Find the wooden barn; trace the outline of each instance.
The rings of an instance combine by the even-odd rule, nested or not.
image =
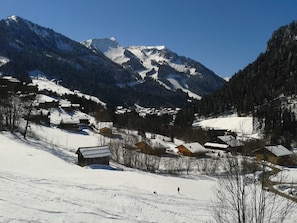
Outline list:
[[[4,76],[0,77],[0,83],[1,89],[4,89],[7,93],[7,91],[18,92],[16,91],[21,91],[22,86],[23,84],[17,79],[11,76]]]
[[[221,136],[217,136],[217,139],[212,142],[207,142],[203,145],[207,148],[212,149],[216,149],[228,151],[233,152],[241,152],[244,145],[241,141],[237,140],[233,135],[225,135]]]
[[[102,164],[109,165],[109,161],[110,157],[111,154],[108,146],[96,146],[92,147],[79,147],[76,153],[78,156],[78,164],[81,166],[85,166],[93,164]]]
[[[159,146],[155,146],[153,147],[149,145],[144,141],[141,141],[135,144],[138,150],[139,148],[140,152],[145,153],[151,155],[162,155],[166,154],[166,148],[160,145]]]
[[[179,153],[180,153],[186,156],[197,157],[202,157],[206,156],[206,153],[210,151],[203,146],[197,142],[193,142],[193,143],[182,144],[182,145],[177,146]]]
[[[108,137],[112,137],[113,132],[112,134],[112,128],[106,127],[102,127],[104,128],[100,128],[99,132],[100,130],[100,134],[101,134]]]
[[[85,118],[81,117],[80,119],[79,117],[79,121],[80,125],[89,126],[90,124],[90,119],[86,117]]]
[[[286,164],[288,159],[293,155],[293,152],[289,150],[285,147],[281,145],[273,145],[271,146],[265,146],[264,148],[260,149],[255,152],[257,161],[258,160],[265,160],[271,163],[278,165],[284,165]]]
[[[47,109],[50,108],[54,108],[58,107],[59,103],[58,100],[52,97],[45,95],[41,94],[40,93],[37,97],[40,109],[41,108]]]
[[[69,120],[62,120],[58,126],[59,128],[70,131],[78,131],[80,130],[79,121],[77,120],[67,119]]]
[[[241,141],[237,140],[233,135],[226,135],[222,136],[219,136],[217,137],[219,142],[224,144],[228,145],[228,150],[232,152],[242,152],[242,149],[244,145]]]

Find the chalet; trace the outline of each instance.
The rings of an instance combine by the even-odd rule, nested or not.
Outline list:
[[[207,133],[209,138],[212,140],[210,141],[214,141],[218,139],[216,138],[219,136],[227,135],[227,134],[229,135],[233,133],[226,129],[208,129]]]
[[[80,119],[79,117],[79,121],[80,125],[85,125],[86,126],[90,125],[90,119],[89,118],[85,118],[81,117]]]
[[[100,128],[99,133],[100,131],[100,135],[101,134],[108,137],[112,137],[112,128],[106,127],[102,127],[104,128]]]
[[[23,87],[22,92],[28,94],[32,93],[36,94],[38,93],[38,89],[37,85],[33,84],[34,83],[31,83],[23,85]]]
[[[206,142],[204,145],[205,148],[212,149],[223,150],[227,150],[229,147],[229,145],[220,143],[210,142]]]
[[[228,150],[232,152],[241,152],[244,145],[241,141],[237,140],[233,135],[226,135],[222,136],[219,136],[217,137],[219,141],[220,142],[224,144],[228,145]]]
[[[243,143],[238,140],[232,135],[226,135],[222,136],[217,136],[217,139],[213,142],[207,142],[204,144],[205,148],[223,150],[233,152],[241,152],[243,147]]]
[[[46,95],[39,94],[37,97],[39,103],[39,107],[45,109],[58,107],[59,102],[58,101],[57,99],[50,97]]]
[[[0,79],[0,85],[3,86],[20,86],[21,84],[21,82],[17,79],[11,76],[2,76]]]
[[[70,119],[71,120],[62,120],[58,126],[60,128],[66,130],[75,131],[79,131],[80,129],[79,121],[78,120],[74,120]]]
[[[30,117],[29,115],[29,121],[40,124],[50,125],[50,112],[46,110],[33,110],[31,113]],[[26,120],[28,119],[26,118],[25,118]]]
[[[60,104],[60,108],[67,112],[72,112],[76,110],[79,110],[80,108],[80,104],[72,104],[69,102],[65,102],[67,103],[62,103]]]
[[[113,128],[113,122],[99,122],[97,128],[99,129],[107,127],[108,128]]]
[[[13,93],[20,91],[22,87],[22,83],[20,81],[13,77],[9,76],[4,76],[0,77],[0,97],[7,96],[8,91],[9,92],[15,92]]]
[[[177,146],[179,153],[180,153],[186,156],[197,157],[202,157],[206,156],[206,153],[210,151],[203,146],[197,142],[193,142],[193,143],[182,144],[182,145]]]
[[[140,152],[145,153],[151,155],[162,155],[166,154],[166,148],[160,145],[152,147],[145,142],[146,141],[143,141],[139,142],[135,144],[138,150],[139,148]]]
[[[81,166],[85,166],[93,164],[100,164],[109,165],[109,161],[111,154],[108,146],[95,146],[93,147],[79,147],[76,153],[78,156],[78,164]]]
[[[265,160],[271,163],[279,165],[284,165],[286,164],[288,159],[293,155],[293,152],[289,150],[285,147],[281,145],[272,145],[270,146],[265,146],[264,148],[260,149],[255,152],[257,161],[258,160]]]

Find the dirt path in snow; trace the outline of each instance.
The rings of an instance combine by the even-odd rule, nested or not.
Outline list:
[[[268,173],[268,174],[264,176],[263,187],[269,188],[268,189],[268,190],[279,195],[292,201],[296,203],[297,203],[297,197],[294,197],[280,191],[274,188],[277,185],[288,185],[289,183],[278,182],[274,181],[271,180],[271,177],[276,175],[280,172],[282,171],[282,170],[273,166],[268,166],[273,170],[266,173]],[[296,182],[295,184],[290,184],[293,186],[297,186]]]

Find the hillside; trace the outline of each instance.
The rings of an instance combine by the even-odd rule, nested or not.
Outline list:
[[[272,143],[283,143],[289,146],[292,141],[296,140],[296,108],[295,110],[297,89],[296,90],[297,78],[296,70],[297,66],[297,23],[294,22],[289,25],[280,28],[274,32],[270,40],[268,41],[266,51],[258,56],[256,60],[234,75],[230,80],[223,88],[211,95],[204,98],[198,103],[197,107],[199,115],[208,116],[229,113],[236,113],[240,115],[253,115],[259,120],[261,125],[265,131],[267,137],[270,137]]]
[[[176,107],[185,106],[190,98],[186,90],[169,88],[155,79],[151,78],[144,78],[138,73],[113,61],[107,57],[102,52],[92,50],[77,42],[61,34],[57,33],[53,29],[46,28],[24,19],[16,16],[11,16],[0,21],[0,74],[7,75],[12,75],[28,82],[30,82],[29,74],[33,73],[43,75],[50,79],[56,79],[64,86],[72,90],[78,90],[84,93],[97,97],[109,106],[114,107],[118,105],[133,106],[135,103],[143,106],[158,107],[167,106]],[[219,81],[212,86],[210,86],[213,79],[207,79],[193,78],[187,85],[195,85],[195,89],[199,85],[203,91],[195,93],[207,94],[213,91],[225,83],[218,77],[212,73],[213,77]],[[178,76],[188,76],[184,73],[179,71]],[[120,54],[124,52],[119,50]]]

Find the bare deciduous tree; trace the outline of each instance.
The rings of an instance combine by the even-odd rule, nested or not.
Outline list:
[[[26,121],[26,123],[23,135],[23,136],[25,140],[28,131],[30,116],[31,118],[31,114],[34,108],[34,104],[37,102],[35,101],[36,95],[34,94],[32,94],[31,97],[27,98],[26,97],[24,101],[23,102],[24,114]]]
[[[3,120],[2,121],[4,126],[11,132],[13,132],[15,129],[20,118],[23,114],[23,108],[22,103],[20,98],[14,95],[11,95],[7,98],[2,99],[1,104],[1,111]]]
[[[118,140],[111,140],[109,144],[110,152],[111,150],[111,155],[112,159],[116,161],[116,162],[120,162],[118,161],[120,160],[123,146],[122,142],[121,142]]]
[[[228,157],[226,160],[226,165],[227,173],[219,181],[219,186],[215,189],[216,197],[215,201],[217,204],[213,214],[213,216],[216,222],[224,223],[226,222],[231,223],[235,222],[242,223],[282,223],[287,218],[295,204],[291,201],[276,194],[268,191],[264,186],[263,188],[265,177],[265,166],[259,166],[262,173],[261,181],[259,180],[255,172],[249,172],[250,169],[245,166],[249,161],[241,157]]]

